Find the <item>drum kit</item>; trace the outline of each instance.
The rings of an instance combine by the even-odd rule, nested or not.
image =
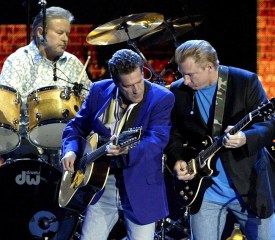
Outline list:
[[[78,239],[77,226],[81,220],[81,215],[58,207],[57,200],[59,185],[62,175],[60,170],[46,162],[35,159],[16,159],[4,163],[0,168],[0,183],[2,192],[0,209],[1,213],[0,230],[1,240],[8,232],[9,236],[5,239],[19,239],[23,240],[38,239],[50,239],[55,240]],[[92,45],[108,45],[127,41],[143,59],[145,63],[154,75],[157,83],[163,84],[161,76],[152,68],[137,46],[135,39],[141,37],[140,42],[152,44],[172,40],[177,41],[177,37],[192,30],[193,25],[197,26],[203,21],[200,16],[195,16],[195,22],[188,22],[191,18],[183,18],[165,21],[162,14],[149,12],[149,13],[134,14],[111,21],[96,28],[87,35],[86,41]],[[29,119],[29,125],[27,129],[28,139],[32,145],[41,148],[57,150],[61,149],[63,131],[69,120],[73,118],[84,100],[69,87],[48,86],[30,93],[27,98],[27,104]],[[19,133],[21,100],[20,95],[15,89],[0,84],[0,154],[6,154],[15,150],[20,144],[21,138]],[[170,222],[170,229],[175,227]],[[163,234],[167,227],[160,232]],[[161,233],[156,233],[158,237]]]

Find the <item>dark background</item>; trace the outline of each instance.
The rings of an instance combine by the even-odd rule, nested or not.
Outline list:
[[[75,17],[75,24],[94,24],[97,26],[116,19],[122,16],[126,16],[132,14],[150,12],[156,12],[164,15],[165,20],[172,19],[181,18],[186,16],[201,15],[204,20],[194,31],[190,31],[177,38],[180,42],[191,39],[204,39],[210,42],[217,50],[221,64],[242,67],[256,72],[256,8],[256,0],[230,0],[232,1],[219,0],[120,0],[48,0],[46,6],[58,6],[63,7],[71,11]],[[27,24],[29,20],[32,24],[32,18],[42,9],[39,4],[39,0],[8,0],[1,1],[0,16],[0,24],[14,24],[14,23]],[[141,45],[142,51],[160,51],[167,50],[169,54],[175,51],[174,41],[163,42],[148,46],[145,44]],[[112,51],[125,46],[128,43],[123,43],[100,47],[104,51]]]

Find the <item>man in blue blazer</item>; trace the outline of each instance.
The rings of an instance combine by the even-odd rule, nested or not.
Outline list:
[[[124,216],[128,239],[134,240],[154,240],[155,222],[168,215],[168,211],[165,185],[162,170],[162,161],[163,151],[169,139],[170,127],[170,115],[174,102],[174,95],[164,87],[144,80],[143,71],[143,61],[141,57],[131,50],[123,49],[116,52],[109,61],[108,65],[112,78],[93,83],[88,96],[81,109],[73,120],[66,127],[63,136],[63,155],[62,162],[64,170],[73,172],[75,159],[81,152],[81,148],[78,144],[78,135],[85,138],[92,133],[97,133],[101,139],[116,140],[121,131],[131,128],[142,127],[142,135],[139,143],[132,148],[118,146],[113,142],[107,145],[105,160],[110,159],[110,172],[102,195],[96,203],[88,206],[82,230],[82,240],[92,239],[97,240],[107,239],[109,233],[117,221],[121,212]]]

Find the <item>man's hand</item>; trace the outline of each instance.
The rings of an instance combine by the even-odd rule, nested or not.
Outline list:
[[[61,160],[62,165],[64,170],[67,171],[65,170],[72,172],[74,172],[74,164],[76,157],[76,156],[75,152],[71,151],[70,151],[65,154],[65,155]]]
[[[187,163],[183,160],[179,160],[175,163],[174,170],[173,168],[176,177],[180,180],[185,180],[183,181],[192,180],[194,178],[195,174],[189,174],[187,168]]]
[[[234,126],[228,126],[226,130],[225,131],[226,134],[223,139],[223,145],[227,148],[238,148],[246,144],[246,138],[245,134],[241,131],[233,135],[232,135],[228,133],[233,127]]]
[[[122,148],[118,145],[117,144],[117,138],[114,134],[110,139],[112,142],[106,146],[106,150],[107,154],[105,155],[110,156],[116,156],[121,155],[128,154],[129,148],[130,147],[126,147]]]

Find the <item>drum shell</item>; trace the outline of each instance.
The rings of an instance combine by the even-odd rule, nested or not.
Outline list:
[[[20,141],[19,127],[20,119],[20,113],[21,101],[20,94],[12,88],[4,85],[0,85],[0,138],[1,136],[0,143],[0,153],[2,154],[7,153],[15,149],[19,145]]]
[[[36,90],[29,95],[27,99],[27,104],[29,115],[28,140],[34,145],[41,148],[48,149],[60,149],[62,144],[62,135],[65,127],[69,120],[72,119],[80,108],[84,98],[78,95],[68,87],[49,86]]]
[[[46,121],[61,122],[67,121],[73,118],[78,110],[80,109],[82,102],[81,98],[75,95],[73,91],[68,87],[69,93],[69,98],[68,100],[61,97],[62,92],[64,92],[66,88],[54,86],[49,87],[41,88],[35,91],[28,96],[27,101],[28,110],[29,116],[29,131],[38,126]],[[65,111],[63,110],[68,110],[68,117],[63,117],[65,116],[61,114]],[[37,118],[37,114],[40,114],[40,119]],[[36,101],[36,97],[38,97],[38,101]]]

